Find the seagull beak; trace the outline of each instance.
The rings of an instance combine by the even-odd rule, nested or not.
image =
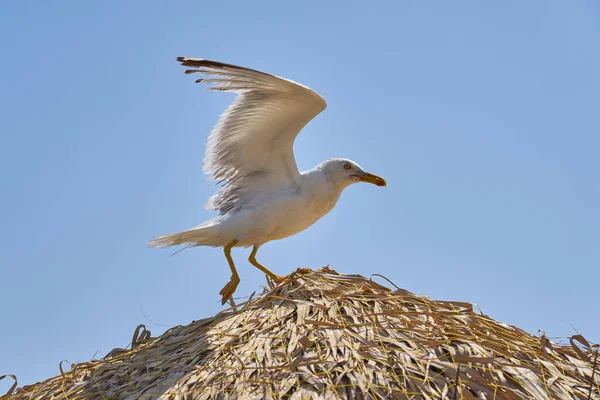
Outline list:
[[[363,182],[371,183],[376,185],[379,186],[385,186],[387,185],[386,180],[379,176],[366,172],[358,177]]]

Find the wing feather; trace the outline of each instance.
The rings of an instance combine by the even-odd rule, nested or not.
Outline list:
[[[307,123],[326,108],[326,101],[311,89],[290,80],[247,68],[199,58],[177,57],[183,66],[195,68],[186,70],[186,74],[197,74],[203,77],[195,81],[211,85],[207,89],[232,92],[239,94],[222,115],[209,136],[205,154],[203,172],[221,184],[219,192],[208,201],[207,208],[218,210],[221,214],[236,210],[253,199],[256,195],[298,186],[299,173],[293,152],[293,144],[298,134]]]

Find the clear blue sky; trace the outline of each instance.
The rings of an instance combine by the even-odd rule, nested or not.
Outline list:
[[[207,134],[234,95],[202,91],[174,60],[177,56],[205,57],[268,71],[309,85],[326,98],[329,105],[300,135],[295,148],[300,169],[307,169],[330,157],[348,157],[387,179],[388,188],[357,184],[346,190],[336,208],[313,227],[294,237],[263,246],[258,259],[281,275],[303,266],[315,268],[328,264],[343,273],[384,274],[402,288],[437,299],[470,301],[494,318],[536,334],[539,328],[554,338],[575,334],[573,327],[593,341],[600,341],[598,286],[600,274],[600,7],[596,0],[482,1],[301,1],[207,2],[103,1],[4,1],[0,15],[0,135],[0,222],[0,300],[1,308],[0,373],[15,373],[25,385],[58,373],[59,361],[82,362],[128,344],[136,324],[145,323],[156,336],[171,326],[210,316],[221,309],[218,292],[231,275],[220,249],[197,248],[169,257],[173,249],[148,249],[147,241],[157,235],[186,229],[214,216],[202,207],[215,188],[200,172]],[[243,280],[236,295],[247,295],[264,283],[264,276],[246,262],[248,250],[233,251]],[[0,393],[11,385],[2,380]]]

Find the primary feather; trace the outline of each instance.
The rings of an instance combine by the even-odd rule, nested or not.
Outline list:
[[[325,100],[314,91],[295,82],[258,71],[233,65],[203,59],[179,57],[178,60],[185,66],[194,68],[185,72],[211,77],[207,79],[201,78],[196,81],[212,84],[211,89],[238,93],[237,97],[221,116],[209,137],[204,160],[204,172],[223,185],[219,192],[208,201],[207,208],[217,210],[222,214],[233,211],[247,203],[256,193],[297,186],[300,176],[293,152],[293,146],[296,136],[307,123],[327,107]]]

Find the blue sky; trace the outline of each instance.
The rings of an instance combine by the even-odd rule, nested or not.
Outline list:
[[[178,56],[204,57],[260,69],[298,81],[318,91],[330,104],[299,136],[295,148],[299,168],[307,170],[328,157],[348,157],[388,180],[388,188],[357,184],[346,190],[336,208],[316,225],[296,236],[263,246],[258,259],[279,274],[327,264],[342,273],[383,274],[402,288],[437,299],[473,302],[491,317],[534,333],[541,329],[558,340],[578,331],[593,341],[600,342],[600,321],[597,316],[600,254],[600,111],[600,7],[595,0],[482,1],[385,1],[366,3],[362,1],[246,2],[209,2],[101,1],[5,1],[0,12],[0,44],[4,57],[0,67],[0,180],[0,249],[2,324],[0,345],[0,374],[13,373],[26,385],[59,373],[59,361],[82,362],[128,344],[135,326],[142,322],[156,335],[173,326],[208,317],[221,309],[218,292],[231,275],[220,249],[197,248],[169,257],[173,250],[149,249],[146,242],[154,236],[189,228],[215,215],[202,207],[216,187],[200,173],[207,134],[234,95],[202,91],[174,60]],[[247,263],[248,250],[236,249],[233,254],[243,280],[236,295],[248,295],[265,283],[263,275]],[[2,380],[0,393],[11,385]]]

